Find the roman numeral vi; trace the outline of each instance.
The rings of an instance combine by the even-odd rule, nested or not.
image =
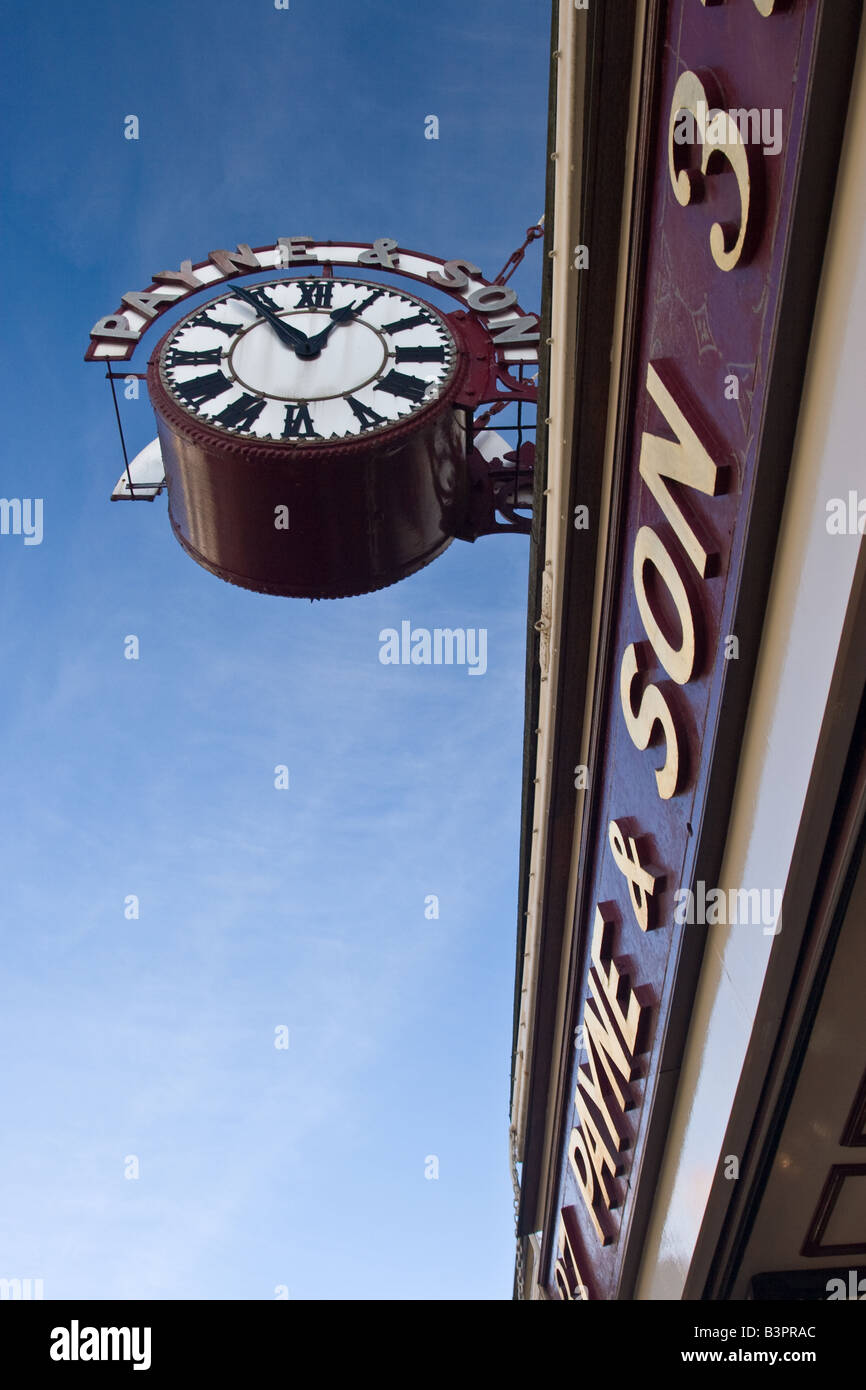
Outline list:
[[[305,404],[294,406],[290,404],[286,409],[286,417],[283,438],[292,438],[307,437],[318,438],[310,416],[309,407]]]

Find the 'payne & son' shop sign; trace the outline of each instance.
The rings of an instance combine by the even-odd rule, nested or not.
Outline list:
[[[660,1084],[676,1073],[704,932],[675,907],[718,869],[792,439],[834,171],[839,121],[825,126],[825,49],[837,12],[819,0],[674,1],[649,7],[656,29],[642,101],[638,163],[651,170],[637,215],[634,265],[644,264],[636,293],[616,466],[623,480],[605,614],[607,644],[594,726],[573,961],[574,1009],[565,1035],[573,1042],[557,1113],[558,1165],[541,1255],[541,1280],[551,1298],[629,1297],[673,1088]]]

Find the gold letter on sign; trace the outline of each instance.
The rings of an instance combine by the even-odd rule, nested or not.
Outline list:
[[[669,799],[674,796],[681,781],[681,756],[674,715],[660,687],[649,683],[642,692],[639,707],[636,712],[633,703],[633,689],[636,677],[642,668],[638,646],[633,643],[624,649],[620,675],[620,691],[621,705],[627,728],[633,743],[642,752],[658,737],[658,729],[664,733],[666,747],[665,764],[655,771],[658,793],[661,799]]]
[[[739,224],[713,223],[710,234],[710,246],[714,261],[724,272],[733,269],[742,259],[752,216],[752,182],[748,151],[737,124],[729,112],[717,109],[711,111],[707,92],[699,77],[693,71],[686,71],[680,77],[674,91],[670,114],[668,151],[670,179],[678,202],[684,207],[701,200],[703,193],[703,176],[708,174],[712,162],[716,173],[721,159],[725,159],[736,176],[741,207]],[[677,155],[696,141],[701,145],[700,171],[678,166]]]
[[[589,1300],[589,1292],[581,1274],[574,1246],[567,1227],[565,1211],[561,1211],[559,1221],[558,1256],[554,1272],[554,1281],[563,1301]]]
[[[628,1084],[639,1075],[635,1056],[645,1049],[644,1033],[650,1007],[642,1003],[613,958],[611,944],[612,928],[597,905],[591,946],[590,995],[584,1007],[584,1027],[588,1064],[578,1066],[574,1102],[580,1123],[570,1133],[568,1156],[588,1214],[601,1245],[610,1244],[611,1236],[600,1218],[620,1203],[613,1180],[623,1172],[624,1164],[619,1156],[629,1143],[623,1115],[633,1106]]]
[[[606,1190],[598,1191],[596,1184],[595,1154],[592,1159],[580,1128],[573,1127],[570,1135],[568,1153],[572,1168],[587,1211],[596,1233],[599,1243],[603,1246],[610,1244],[611,1236],[602,1225],[596,1210],[596,1199],[600,1196],[603,1206],[609,1208],[612,1204],[610,1195]]]
[[[650,899],[654,895],[657,883],[664,876],[641,865],[637,842],[614,820],[610,820],[608,838],[612,854],[617,867],[627,880],[629,893],[636,921],[641,930],[645,932],[650,928]]]
[[[674,442],[646,431],[642,436],[639,471],[700,577],[707,577],[710,557],[716,553],[707,549],[668,486],[668,480],[694,489],[708,496],[717,496],[721,485],[720,466],[715,463],[707,446],[711,442],[702,432],[698,419],[690,402],[679,403],[674,397],[674,383],[666,362],[648,363],[646,383],[648,394],[658,407],[675,438]]]
[[[635,541],[633,559],[633,583],[638,606],[645,629],[657,657],[667,672],[677,684],[684,685],[691,680],[695,668],[696,646],[694,618],[688,593],[675,561],[656,532],[647,526],[641,526]],[[666,586],[675,607],[680,627],[679,643],[676,647],[668,640],[652,607],[645,581],[646,566],[650,564]]]

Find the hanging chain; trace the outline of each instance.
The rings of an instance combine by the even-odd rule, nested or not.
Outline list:
[[[516,1283],[517,1297],[519,1301],[524,1301],[525,1257],[524,1243],[518,1232],[520,1199],[520,1182],[517,1170],[517,1134],[516,1129],[513,1125],[509,1131],[509,1151],[511,1175],[514,1195],[513,1199],[516,1245]]]
[[[544,231],[544,218],[542,215],[537,224],[528,229],[524,243],[511,254],[499,274],[492,283],[497,284],[503,284],[509,279],[523,259],[530,243],[543,235]]]

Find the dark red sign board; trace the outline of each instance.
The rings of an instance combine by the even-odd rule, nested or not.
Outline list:
[[[784,6],[771,0],[673,1],[651,7],[638,159],[651,168],[635,236],[633,320],[615,466],[622,483],[606,581],[605,621],[576,919],[570,1036],[578,1031],[561,1096],[558,1173],[542,1250],[542,1281],[551,1297],[628,1298],[657,1167],[703,939],[702,925],[674,920],[679,897],[718,870],[803,377],[808,334],[839,147],[839,92],[827,106],[831,79],[846,87],[847,69],[830,73],[840,16],[850,37],[860,6],[795,0]]]

